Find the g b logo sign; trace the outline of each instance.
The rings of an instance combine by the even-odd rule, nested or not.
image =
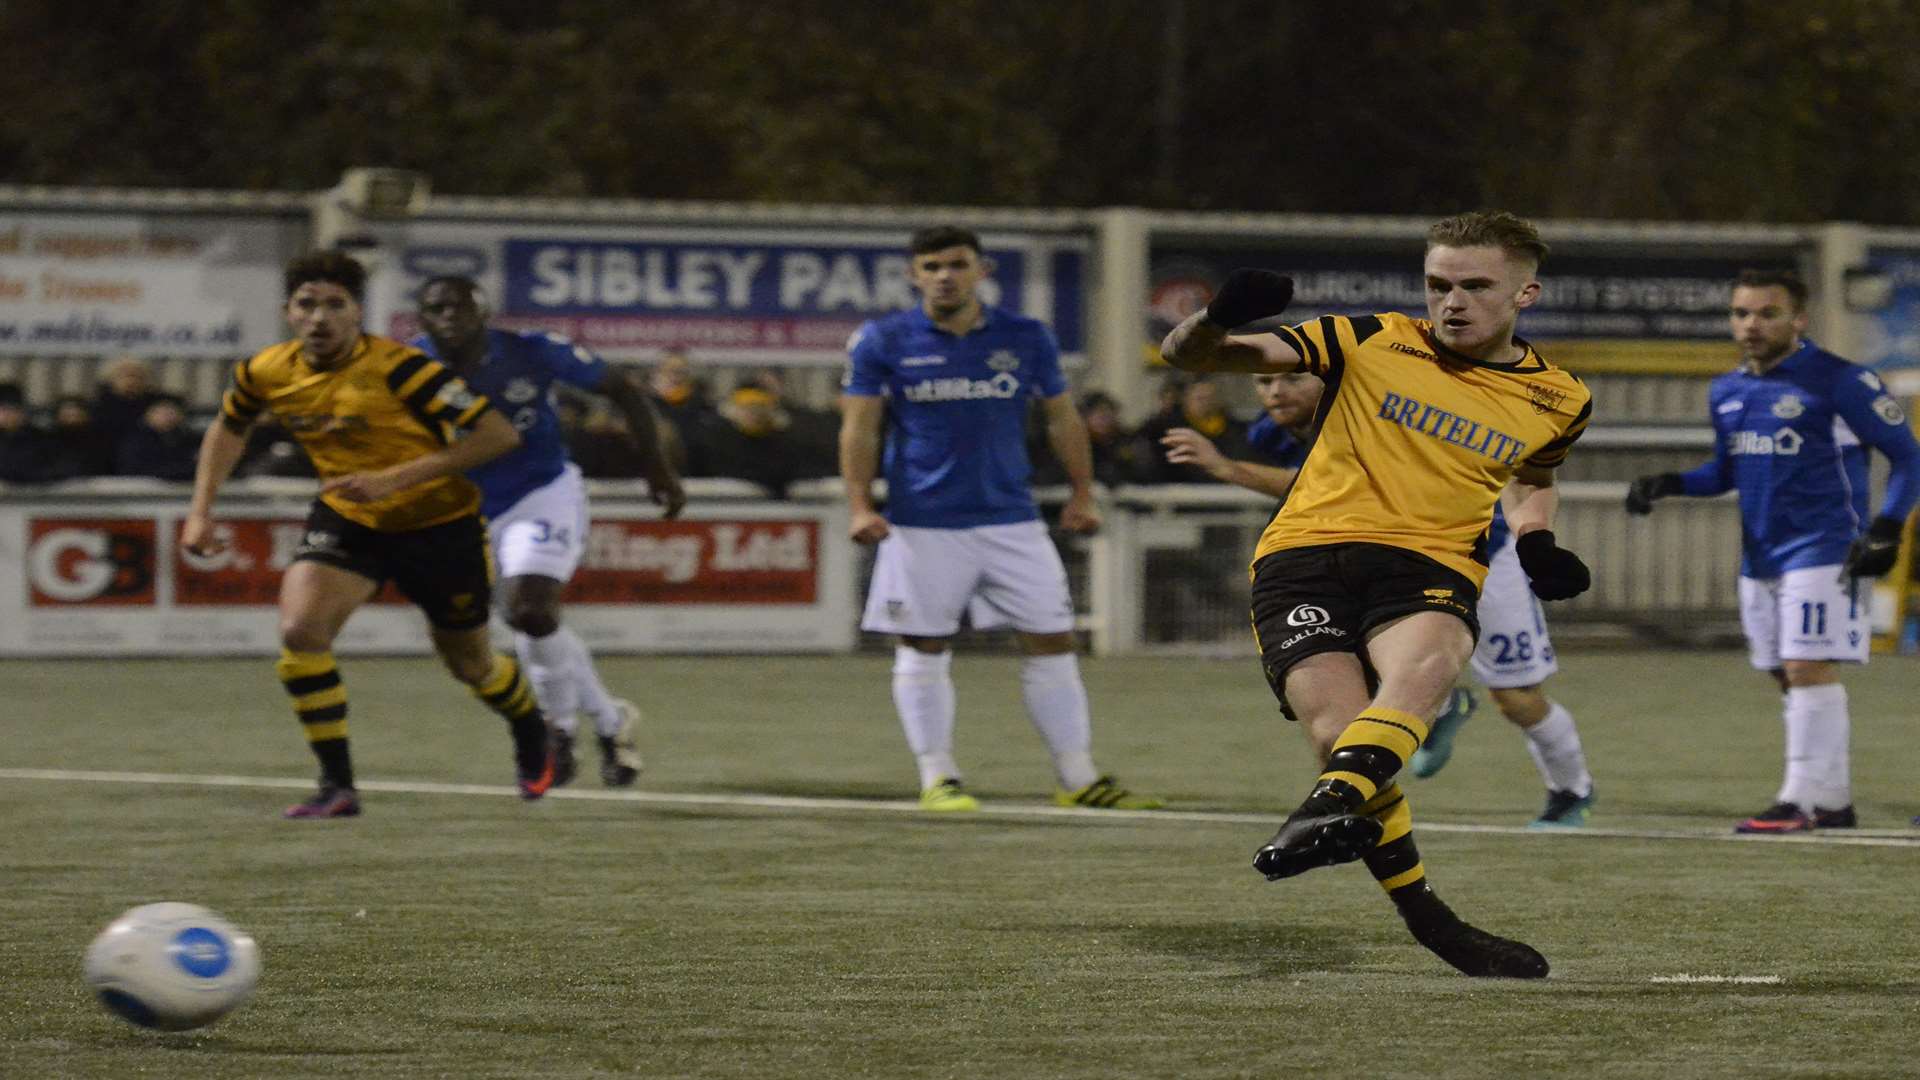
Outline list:
[[[30,522],[26,566],[31,605],[37,607],[121,605],[152,605],[155,600],[155,526],[152,520],[116,519],[35,519]]]

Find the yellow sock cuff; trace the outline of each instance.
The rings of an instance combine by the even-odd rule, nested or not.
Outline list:
[[[1336,751],[1348,746],[1378,746],[1395,753],[1404,764],[1427,737],[1429,729],[1427,722],[1408,712],[1371,706],[1348,725],[1337,739],[1332,749]]]
[[[334,656],[330,651],[316,652],[299,652],[283,649],[275,666],[276,675],[284,682],[290,680],[324,674],[337,668]]]

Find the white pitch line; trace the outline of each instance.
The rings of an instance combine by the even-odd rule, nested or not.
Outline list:
[[[1920,831],[1852,830],[1844,836],[1828,830],[1807,836],[1752,836],[1723,831],[1597,827],[1570,829],[1535,829],[1517,826],[1435,822],[1422,818],[1415,825],[1423,832],[1561,838],[1675,840],[1832,846],[1920,848]],[[711,793],[693,793],[567,788],[550,791],[546,798],[558,801],[623,802],[645,805],[924,814],[917,801]],[[1070,821],[1083,824],[1126,822],[1254,825],[1272,827],[1285,817],[1283,813],[1170,810],[1148,811],[1098,810],[990,801],[966,817],[989,816]],[[0,768],[0,780],[304,790],[312,787],[312,779],[229,775],[18,768]],[[517,790],[508,786],[411,781],[374,781],[361,781],[360,790],[404,794],[517,798]]]
[[[1697,975],[1683,974],[1650,977],[1648,981],[1657,984],[1731,984],[1754,985],[1781,985],[1784,981],[1780,975]]]

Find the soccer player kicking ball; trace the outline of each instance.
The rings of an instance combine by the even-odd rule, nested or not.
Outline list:
[[[972,231],[943,225],[919,231],[909,241],[909,279],[922,296],[919,306],[865,323],[851,340],[840,439],[841,470],[851,511],[850,531],[855,542],[879,544],[862,627],[898,636],[892,682],[894,702],[920,774],[921,805],[929,811],[971,811],[979,804],[966,789],[952,749],[956,707],[949,643],[967,613],[975,629],[1014,627],[1023,646],[1022,691],[1029,717],[1050,751],[1058,781],[1057,804],[1098,809],[1155,809],[1161,800],[1131,791],[1097,768],[1092,757],[1088,700],[1074,653],[1073,612],[1065,570],[1031,497],[1024,431],[1030,399],[1041,398],[1049,443],[1066,470],[1073,491],[1059,518],[1062,529],[1085,532],[1097,529],[1089,437],[1070,397],[1052,337],[1040,322],[983,304],[975,290],[992,269]],[[888,513],[877,512],[870,488],[881,468],[883,440]]]
[[[1856,825],[1849,769],[1850,719],[1839,664],[1867,662],[1870,646],[1867,596],[1860,579],[1884,575],[1895,563],[1901,530],[1920,493],[1920,451],[1899,406],[1874,374],[1805,341],[1807,288],[1791,271],[1742,271],[1731,293],[1730,326],[1744,359],[1739,368],[1715,378],[1708,395],[1716,439],[1714,458],[1689,472],[1643,476],[1631,484],[1625,507],[1631,514],[1649,514],[1656,499],[1673,495],[1710,496],[1738,489],[1742,523],[1741,614],[1754,668],[1771,673],[1783,693],[1786,757],[1785,778],[1772,806],[1736,824],[1736,832],[1767,835]],[[1878,516],[1869,519],[1869,468],[1863,443],[1884,452],[1894,468]]]
[[[632,702],[612,697],[600,680],[584,642],[560,621],[560,595],[585,553],[590,522],[582,472],[568,458],[551,392],[556,381],[608,396],[622,411],[651,497],[670,519],[681,511],[686,499],[678,476],[661,451],[653,413],[639,384],[583,349],[553,335],[488,329],[479,285],[468,277],[452,275],[429,279],[417,293],[418,311],[426,332],[411,343],[442,362],[507,413],[522,439],[521,447],[470,472],[482,493],[482,507],[500,570],[501,610],[553,733],[556,786],[570,782],[576,770],[573,742],[582,711],[592,718],[600,747],[602,783],[611,787],[632,785],[642,769],[634,731],[640,712]]]
[[[1521,569],[1509,528],[1496,506],[1487,546],[1492,556],[1475,615],[1483,630],[1470,663],[1477,678],[1488,687],[1503,714],[1520,729],[1546,788],[1545,806],[1529,827],[1543,829],[1577,828],[1586,825],[1595,792],[1572,713],[1546,695],[1542,683],[1559,669],[1541,606]],[[1247,444],[1267,462],[1230,460],[1197,430],[1175,429],[1162,439],[1170,462],[1197,465],[1215,479],[1284,500],[1313,442],[1316,412],[1325,385],[1313,374],[1298,372],[1254,376],[1264,411],[1248,430]],[[1477,706],[1473,692],[1456,686],[1409,765],[1414,776],[1424,778],[1435,776],[1450,759],[1454,738]]]
[[[1592,406],[1587,388],[1512,335],[1518,313],[1538,298],[1537,268],[1547,249],[1530,223],[1504,212],[1476,212],[1439,221],[1428,231],[1424,270],[1429,320],[1390,313],[1354,318],[1330,316],[1267,333],[1230,337],[1230,329],[1279,314],[1291,300],[1292,281],[1269,271],[1236,269],[1207,308],[1180,323],[1162,345],[1173,366],[1192,371],[1309,372],[1325,380],[1315,439],[1286,502],[1264,532],[1255,551],[1251,607],[1268,683],[1302,724],[1324,767],[1306,799],[1254,858],[1254,868],[1272,880],[1361,859],[1395,904],[1416,939],[1458,970],[1473,976],[1544,977],[1549,965],[1535,949],[1467,925],[1434,894],[1413,841],[1411,811],[1394,778],[1421,744],[1475,646],[1478,592],[1487,570],[1486,536],[1496,499],[1504,505],[1531,588],[1543,599],[1571,598],[1591,584],[1585,564],[1555,543],[1553,471],[1588,424]]]
[[[262,411],[271,412],[300,442],[324,482],[278,592],[282,651],[276,669],[322,772],[316,794],[284,811],[288,818],[344,818],[360,814],[347,732],[347,697],[331,648],[349,617],[390,579],[428,617],[434,647],[451,672],[508,723],[514,744],[518,788],[523,799],[539,799],[554,778],[544,719],[515,658],[493,653],[487,628],[491,575],[478,491],[464,473],[513,449],[521,442],[511,423],[456,375],[415,348],[361,332],[365,270],[346,254],[324,252],[296,258],[285,269],[286,318],[296,337],[237,364],[222,402],[220,420],[209,426],[201,444],[192,500],[179,541],[190,552],[213,555],[228,543],[211,512],[218,490],[242,456],[249,428]]]

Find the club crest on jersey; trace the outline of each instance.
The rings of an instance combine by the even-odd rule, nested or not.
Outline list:
[[[1772,415],[1778,418],[1790,420],[1805,414],[1805,405],[1797,395],[1787,394],[1775,401],[1771,408]]]
[[[434,400],[443,406],[458,411],[463,411],[473,406],[477,400],[474,394],[462,384],[455,382],[448,382],[435,396]]]
[[[1526,385],[1530,403],[1535,412],[1541,414],[1553,413],[1561,409],[1568,396],[1566,391],[1531,382]]]
[[[523,378],[514,378],[508,382],[502,393],[502,397],[510,403],[519,404],[533,400],[539,393],[539,387],[531,381]]]
[[[1904,412],[1896,401],[1889,395],[1882,394],[1873,401],[1871,406],[1875,414],[1887,423],[1896,425],[1905,423]]]
[[[997,372],[1007,373],[1017,370],[1021,364],[1019,358],[1009,350],[1001,349],[990,355],[986,362],[988,367]]]

